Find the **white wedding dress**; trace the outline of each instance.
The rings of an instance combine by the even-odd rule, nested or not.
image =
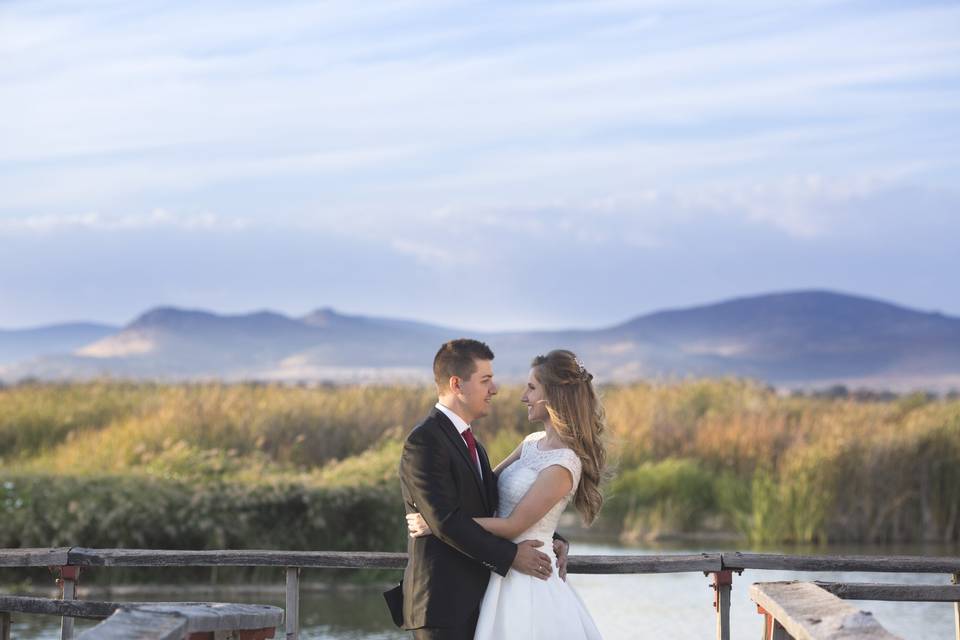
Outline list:
[[[501,472],[498,482],[499,506],[497,517],[508,517],[533,484],[541,470],[554,464],[568,468],[573,477],[573,489],[538,522],[515,538],[515,542],[532,539],[541,540],[545,544],[538,549],[550,556],[554,569],[548,580],[544,581],[511,569],[505,577],[492,573],[482,602],[474,640],[593,640],[601,637],[591,617],[579,597],[568,583],[560,579],[553,550],[552,537],[561,514],[575,494],[581,476],[581,461],[571,449],[539,450],[538,443],[546,436],[545,432],[537,432],[524,439],[519,459]]]

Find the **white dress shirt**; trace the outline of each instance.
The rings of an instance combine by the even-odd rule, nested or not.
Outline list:
[[[463,439],[463,432],[471,427],[458,414],[439,402],[437,402],[435,407],[447,416],[451,421]],[[479,474],[483,479],[483,474],[482,469],[479,463],[479,448],[478,446],[477,457],[478,457],[477,464]],[[469,451],[469,447],[464,437],[464,441]]]

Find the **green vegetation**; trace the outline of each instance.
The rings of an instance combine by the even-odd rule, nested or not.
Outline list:
[[[396,473],[402,438],[435,401],[431,389],[404,387],[299,387],[257,384],[143,384],[106,382],[63,385],[28,384],[0,389],[0,547],[74,545],[96,547],[350,549],[401,550],[405,539]],[[840,396],[784,397],[753,382],[727,379],[608,387],[603,390],[609,419],[611,450],[617,466],[599,526],[633,539],[712,530],[734,532],[759,542],[960,540],[960,399],[939,400],[922,393],[901,398]],[[504,388],[480,431],[494,462],[505,457],[532,428],[527,424],[518,388]]]

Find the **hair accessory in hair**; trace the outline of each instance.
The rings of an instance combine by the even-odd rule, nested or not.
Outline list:
[[[578,374],[583,378],[586,374],[586,369],[584,364],[580,358],[575,356],[574,358],[578,368]]]

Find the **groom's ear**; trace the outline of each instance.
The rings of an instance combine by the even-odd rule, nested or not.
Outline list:
[[[460,393],[462,384],[462,379],[458,376],[450,376],[448,383],[448,389],[455,394]]]

